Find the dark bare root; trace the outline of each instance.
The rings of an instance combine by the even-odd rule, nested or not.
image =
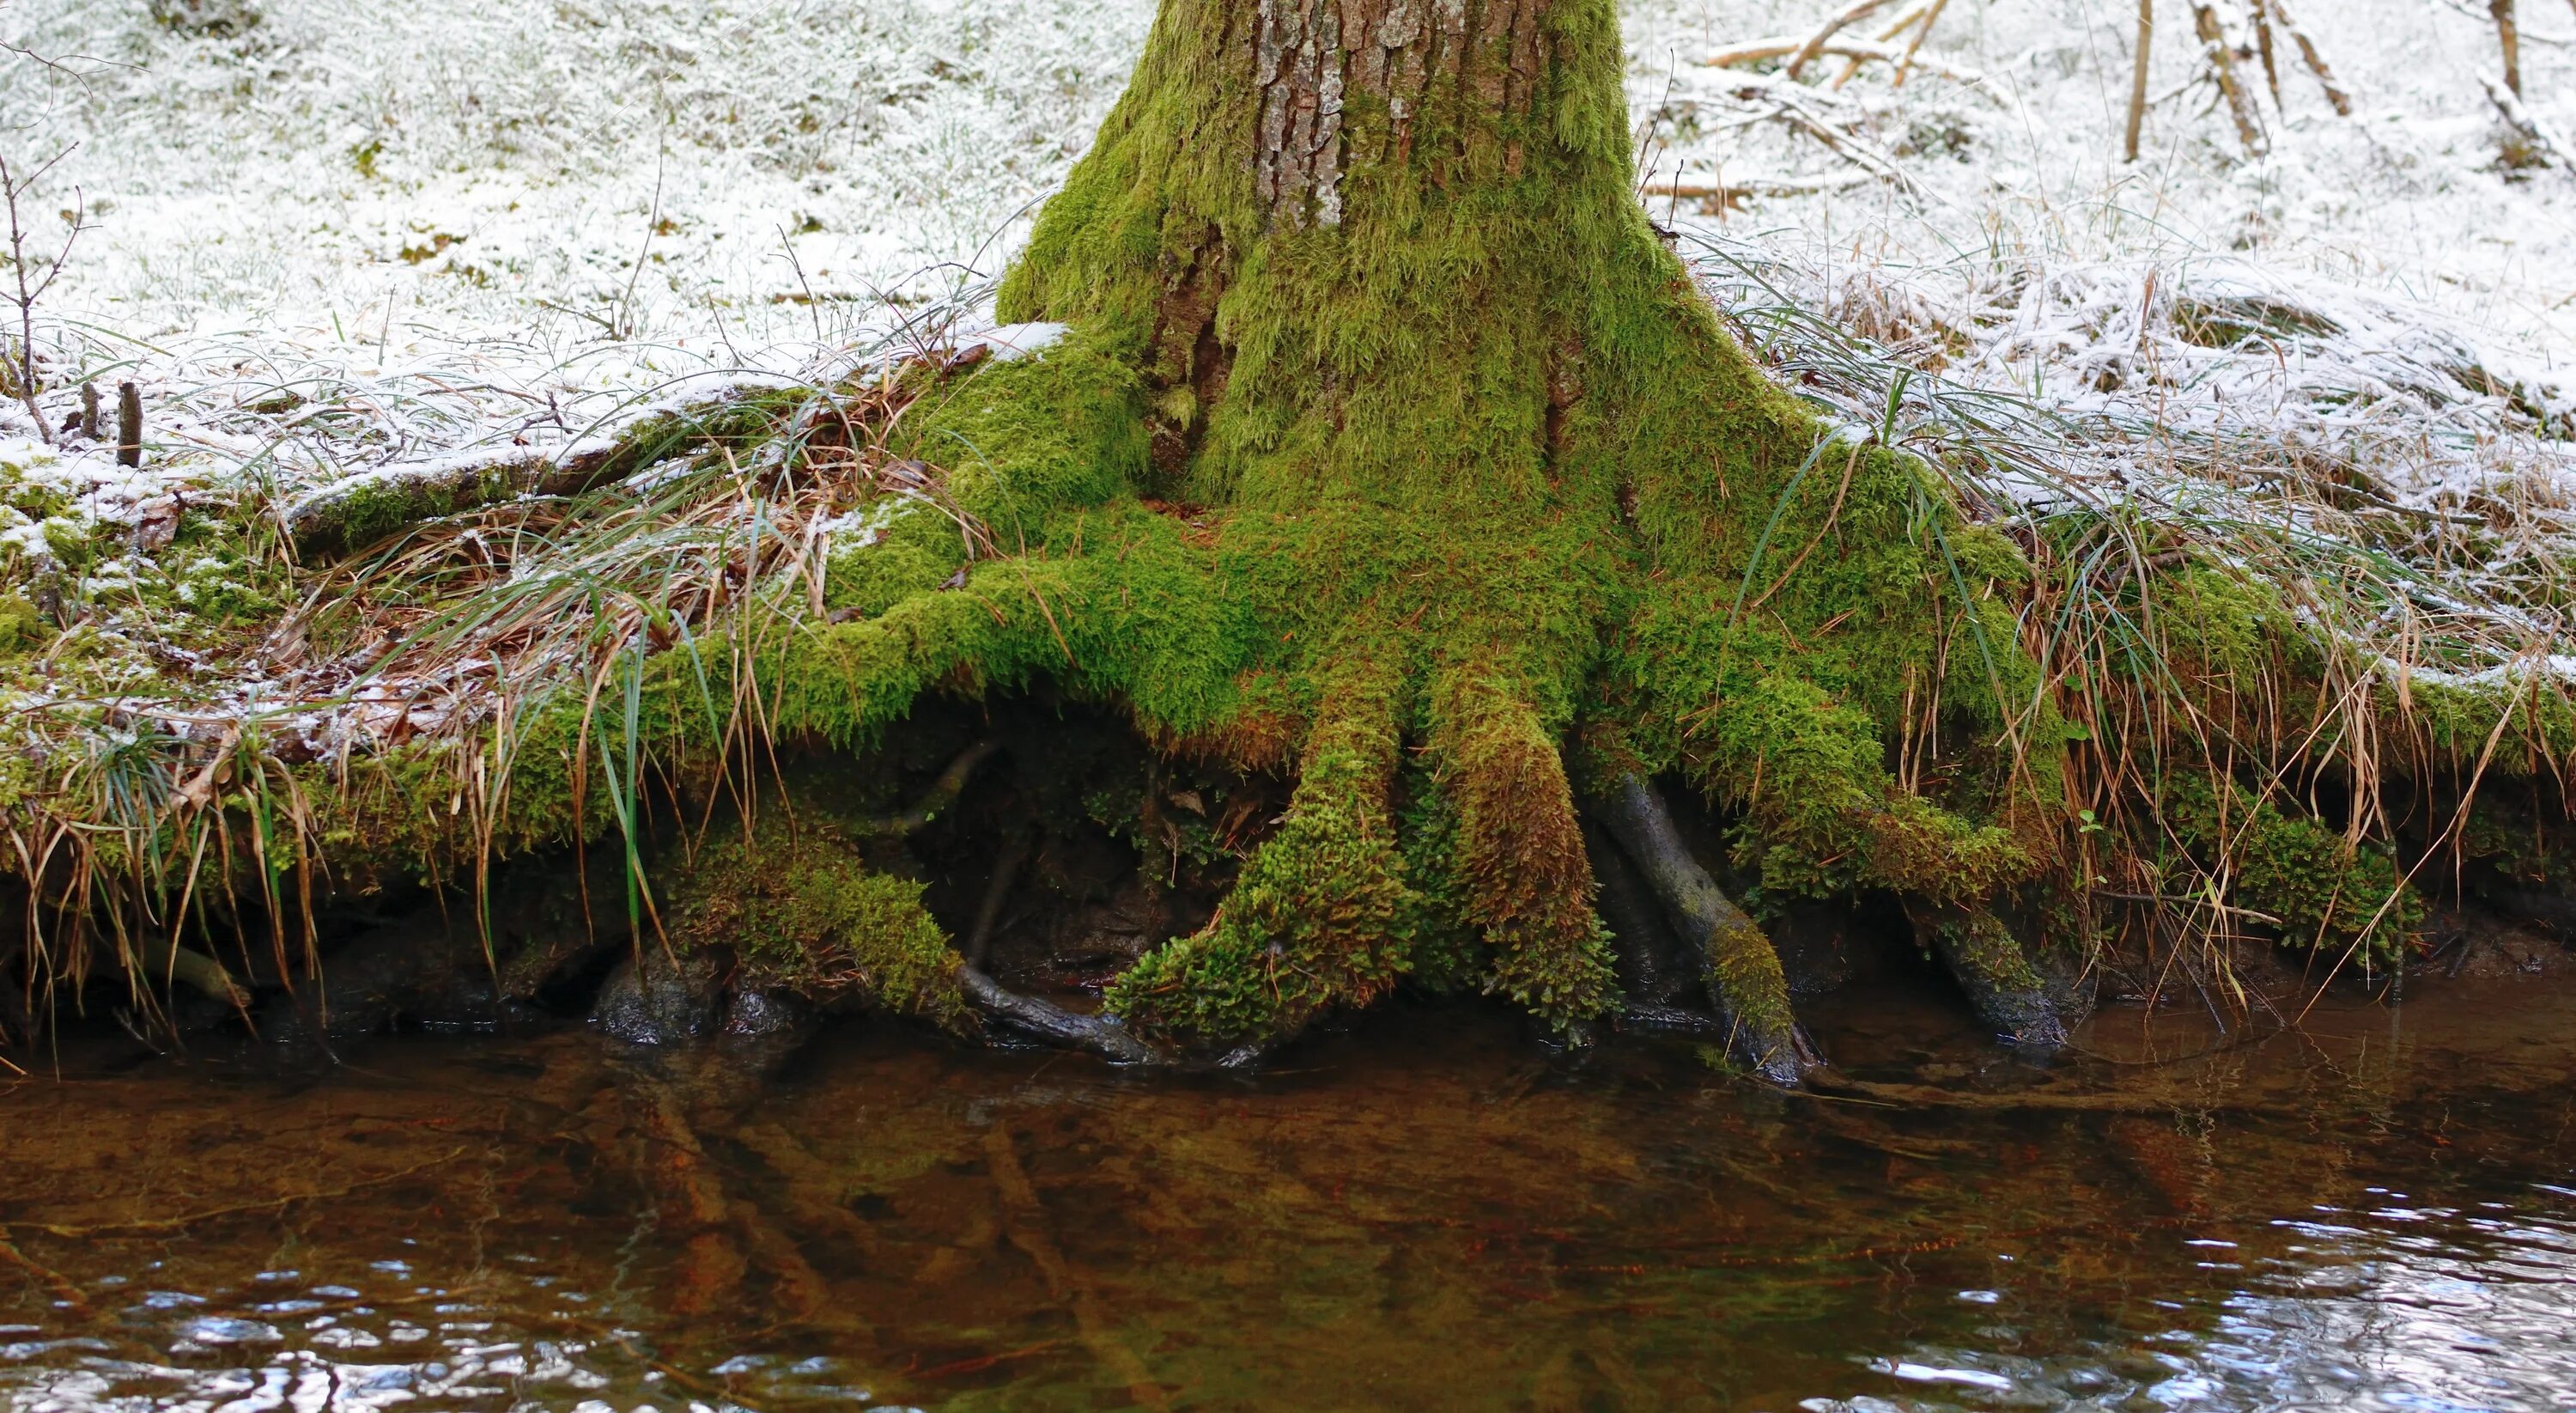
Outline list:
[[[1775,950],[1759,925],[1727,896],[1685,844],[1665,804],[1648,781],[1629,773],[1603,792],[1594,807],[1611,835],[1642,876],[1676,934],[1693,942],[1709,997],[1723,1023],[1730,1053],[1759,1077],[1784,1086],[1795,1086],[1822,1063],[1799,1030],[1790,1007],[1786,978]]]
[[[968,1002],[982,1015],[1012,1031],[1058,1047],[1086,1051],[1121,1064],[1159,1064],[1167,1057],[1108,1018],[1075,1014],[1040,999],[1012,992],[973,966],[960,966],[956,977]]]

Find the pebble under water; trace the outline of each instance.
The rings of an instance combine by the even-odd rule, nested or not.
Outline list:
[[[1474,1008],[1395,1010],[1301,1048],[1257,1080],[1123,1075],[1076,1056],[972,1051],[893,1024],[837,1032],[768,1075],[726,1054],[629,1052],[584,1032],[376,1041],[330,1072],[282,1072],[253,1053],[80,1060],[0,1089],[0,1405],[13,1409],[1109,1409],[2438,1409],[2576,1408],[2576,988],[2465,982],[2392,1009],[2329,998],[2292,1032],[2110,1011],[2045,1067],[1995,1051],[1936,998],[1860,992],[1819,1004],[1811,1018],[1831,1057],[1863,1086],[1829,1097],[1771,1095],[1708,1069],[1688,1046],[1627,1037],[1582,1057],[1540,1053],[1507,1020]]]

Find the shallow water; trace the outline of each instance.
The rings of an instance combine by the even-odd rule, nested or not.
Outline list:
[[[1942,1005],[1879,994],[1840,997],[1813,1016],[1832,1058],[1875,1090],[1830,1098],[1769,1096],[1705,1069],[1687,1047],[1625,1040],[1580,1059],[1540,1054],[1505,1021],[1473,1010],[1394,1012],[1253,1082],[1127,1078],[1071,1056],[969,1052],[896,1028],[835,1035],[765,1082],[704,1058],[624,1054],[584,1034],[382,1041],[331,1075],[279,1074],[246,1055],[83,1066],[0,1093],[0,1402],[10,1408],[1117,1408],[1894,1409],[2568,1408],[2576,1405],[2575,995],[2566,987],[2487,985],[2382,1008],[2317,1009],[2299,1031],[2258,1041],[2126,1011],[2097,1019],[2076,1055],[2044,1069],[1994,1052]]]

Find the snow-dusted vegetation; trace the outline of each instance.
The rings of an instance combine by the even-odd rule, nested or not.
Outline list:
[[[526,473],[528,487],[606,432],[727,387],[813,383],[953,341],[1118,93],[1152,16],[1152,0],[770,3],[465,0],[426,9],[352,0],[12,0],[0,9],[0,153],[17,175],[24,269],[58,276],[29,314],[37,386],[0,407],[0,643],[74,624],[80,666],[19,707],[135,700],[179,736],[261,713],[320,753],[437,724],[480,683],[558,667],[607,640],[514,637],[515,668],[469,639],[568,621],[537,596],[392,669],[402,612],[323,651],[284,548],[335,490]],[[1706,59],[1816,32],[1815,0],[1633,0],[1623,11],[1641,192],[1737,327],[1792,387],[1949,470],[1972,511],[1999,522],[2074,503],[2133,516],[2142,564],[2185,542],[2278,579],[2338,645],[2379,645],[2354,674],[2508,675],[2567,662],[2563,574],[2576,488],[2576,154],[2552,135],[2576,126],[2576,13],[2524,16],[2521,105],[2490,98],[2497,38],[2483,13],[2401,0],[2309,4],[2315,72],[2280,34],[2268,79],[2249,40],[2222,78],[2180,0],[2162,2],[2137,161],[2123,158],[2136,10],[2107,0],[1962,0],[1865,16],[1796,79],[1776,57],[1721,68]],[[721,538],[729,515],[805,537],[782,564],[827,554],[835,511],[720,499],[684,510],[690,533]],[[113,401],[123,381],[141,394],[141,465],[119,465]],[[236,531],[172,543],[181,516],[213,512]],[[287,623],[246,656],[244,625]],[[109,404],[84,428],[83,383]]]
[[[25,204],[37,260],[83,229],[35,321],[49,418],[68,417],[82,378],[144,382],[151,467],[185,480],[247,462],[271,489],[540,428],[559,436],[699,370],[797,368],[886,330],[908,305],[964,299],[1002,265],[1117,93],[1152,15],[1151,0],[903,0],[862,4],[468,0],[427,9],[341,0],[13,1],[0,9],[6,154],[20,173],[60,154]],[[2518,146],[2480,88],[2497,64],[2493,28],[2470,7],[2345,0],[2308,18],[2352,114],[2283,53],[2276,100],[2258,93],[2259,155],[2237,135],[2182,3],[2163,5],[2140,160],[2120,154],[2135,13],[2111,0],[1965,0],[1936,18],[1907,82],[1827,56],[1794,87],[1779,73],[1700,62],[1759,34],[1805,35],[1827,8],[1805,0],[1638,0],[1625,8],[1632,106],[1657,219],[1765,258],[1790,293],[1922,367],[2061,407],[2349,447],[2392,477],[2395,497],[2463,498],[2486,476],[2541,495],[2555,458],[2520,434],[2567,428],[2576,309],[2576,159]],[[2531,115],[2544,133],[2576,127],[2576,16],[2527,6],[2521,59]],[[89,507],[149,500],[129,476]],[[15,406],[0,409],[0,435],[32,432]]]

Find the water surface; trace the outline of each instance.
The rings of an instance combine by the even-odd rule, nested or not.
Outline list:
[[[1397,1011],[1305,1048],[1255,1081],[1126,1077],[1074,1056],[968,1051],[893,1025],[833,1035],[764,1081],[717,1058],[627,1053],[585,1034],[380,1041],[335,1073],[282,1073],[249,1054],[83,1064],[0,1090],[0,1404],[14,1409],[777,1408],[2151,1409],[2576,1407],[2575,997],[2567,987],[2488,983],[2385,1008],[2329,1003],[2269,1039],[2115,1011],[2089,1026],[2080,1053],[2043,1069],[1985,1047],[1946,1006],[1887,994],[1838,997],[1813,1018],[1857,1092],[1783,1099],[1711,1071],[1685,1046],[1624,1040],[1584,1057],[1541,1054],[1508,1021],[1470,1009]]]

